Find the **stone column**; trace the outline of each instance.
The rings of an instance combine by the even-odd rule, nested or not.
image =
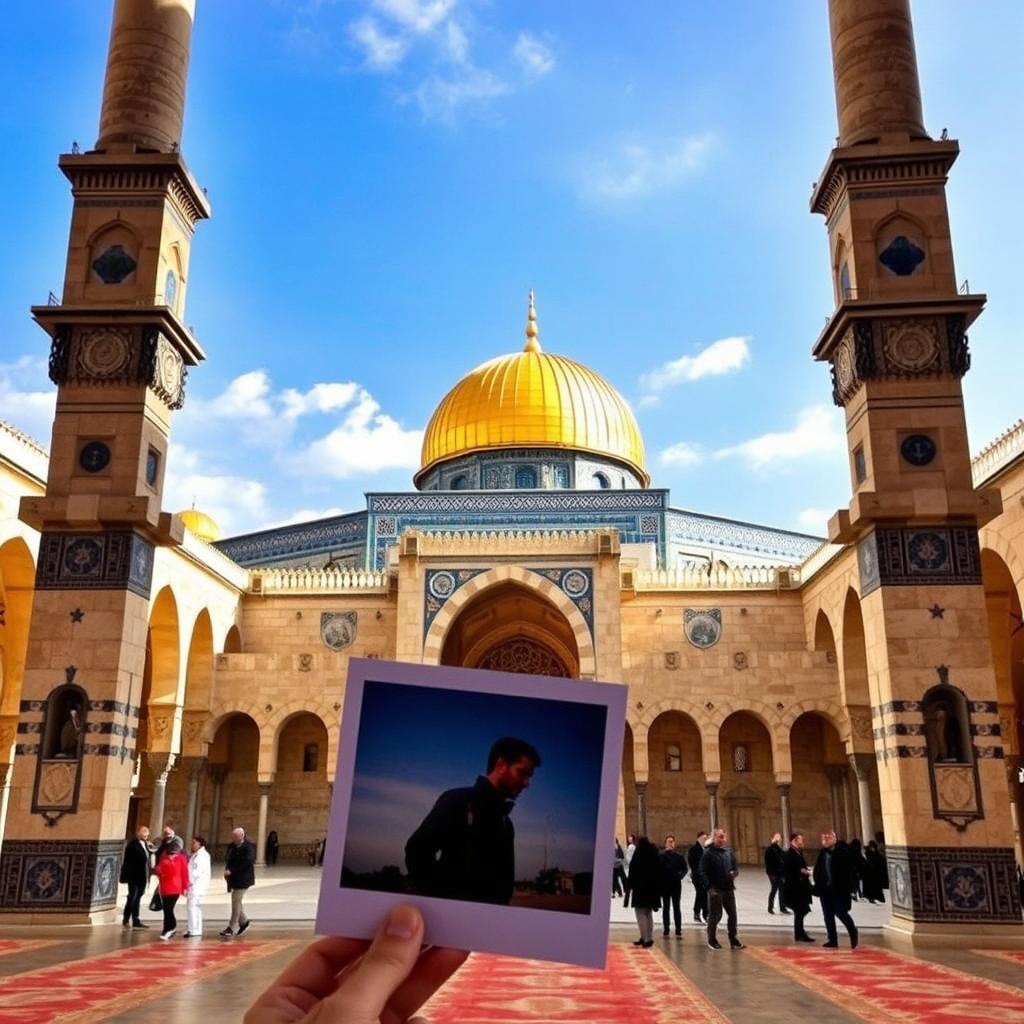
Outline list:
[[[213,784],[209,833],[208,840],[212,851],[219,850],[220,846],[219,836],[221,804],[223,785],[227,772],[227,764],[208,764],[207,772]]]
[[[854,824],[852,812],[852,805],[850,789],[850,774],[847,770],[843,770],[841,777],[840,786],[842,797],[844,833],[843,837],[848,843],[854,836],[856,830]]]
[[[183,760],[187,767],[189,779],[188,786],[188,794],[185,827],[186,851],[188,848],[188,842],[198,830],[199,795],[202,778],[206,765],[206,759],[199,757],[191,757]]]
[[[259,783],[260,796],[258,810],[256,866],[265,866],[265,856],[269,803],[269,797],[272,783]]]
[[[842,833],[841,818],[841,806],[840,785],[842,766],[834,765],[825,765],[825,771],[829,781],[831,808],[831,829],[838,834]]]
[[[1015,855],[1018,863],[1024,864],[1024,837],[1021,832],[1024,823],[1021,819],[1021,798],[1024,793],[1024,756],[1018,755],[1006,755],[1006,761],[1007,779],[1011,818],[1015,840]]]
[[[5,819],[10,790],[9,785],[13,766],[8,763],[0,763],[0,850],[2,850]]]
[[[717,794],[719,786],[718,782],[706,783],[706,788],[708,796],[709,822],[709,829],[713,832],[718,826],[718,817]]]
[[[789,837],[792,831],[790,807],[789,801],[791,786],[790,784],[777,784],[777,790],[779,795],[781,812],[782,832],[783,847],[787,846],[789,841]]]
[[[637,800],[638,812],[638,820],[639,834],[647,836],[647,820],[646,797],[647,782],[636,782],[635,785]]]
[[[857,784],[860,817],[861,839],[865,847],[874,837],[874,826],[871,799],[870,781],[871,777],[871,769],[875,759],[873,754],[867,753],[856,753],[849,756],[850,764],[855,776]]]
[[[147,756],[155,777],[151,802],[150,825],[150,834],[158,840],[161,835],[165,823],[164,818],[166,787],[168,775],[175,762],[175,755],[171,753],[151,753]]]

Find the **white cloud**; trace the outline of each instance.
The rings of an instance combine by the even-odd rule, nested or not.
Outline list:
[[[168,454],[163,507],[175,512],[194,507],[213,518],[226,535],[234,531],[237,525],[247,529],[249,523],[269,517],[268,492],[265,483],[229,473],[216,473],[197,452],[172,442]]]
[[[346,509],[336,506],[331,506],[324,508],[306,508],[298,510],[283,518],[276,518],[259,526],[255,530],[267,530],[296,524],[316,521],[341,515],[354,510]]]
[[[380,411],[380,406],[366,390],[360,390],[359,397],[342,422],[330,432],[284,460],[289,469],[298,473],[315,473],[319,476],[343,479],[359,474],[397,468],[413,468],[418,467],[423,435],[422,429],[406,430],[392,417]]]
[[[428,33],[448,18],[456,6],[456,0],[373,0],[372,7],[405,28],[419,34]]]
[[[808,456],[837,452],[845,447],[845,437],[842,427],[841,413],[827,406],[819,405],[802,410],[798,415],[796,425],[788,431],[767,433],[735,445],[715,451],[715,458],[740,457],[747,461],[752,468],[759,469],[771,463],[790,460],[798,460]]]
[[[449,21],[446,26],[446,43],[448,54],[455,63],[462,64],[468,60],[469,48],[469,40],[463,28],[456,21]]]
[[[662,466],[675,466],[684,467],[698,464],[703,461],[703,456],[698,446],[687,442],[679,442],[661,451],[659,458]]]
[[[827,532],[827,522],[834,512],[812,507],[801,510],[798,516],[798,521],[801,528],[815,534],[824,536]]]
[[[25,355],[10,363],[0,363],[0,418],[45,447],[49,447],[56,401],[56,389],[48,380],[46,360]]]
[[[339,410],[349,404],[360,390],[360,386],[352,381],[342,383],[318,383],[304,393],[291,388],[285,389],[280,396],[284,409],[285,417],[292,420],[309,413],[325,413]]]
[[[362,18],[352,22],[348,29],[353,39],[362,47],[366,66],[371,69],[379,71],[391,71],[400,64],[406,53],[407,45],[401,38],[385,34],[372,18]]]
[[[513,55],[520,64],[528,76],[536,78],[541,77],[549,73],[555,67],[555,59],[552,51],[535,37],[525,32],[520,32],[513,48]]]
[[[743,368],[750,359],[749,337],[733,336],[715,341],[694,355],[684,355],[675,360],[667,362],[641,377],[640,383],[647,393],[641,400],[642,405],[656,404],[656,396],[661,392],[679,383],[696,381],[708,376],[718,376],[735,372]]]
[[[271,388],[269,377],[265,370],[257,369],[240,375],[232,380],[220,395],[211,400],[195,400],[186,406],[190,413],[208,415],[228,419],[269,419],[275,415],[274,409],[269,399]]]
[[[634,141],[623,142],[611,156],[588,161],[583,171],[579,185],[581,193],[585,198],[598,201],[615,201],[639,198],[676,187],[703,170],[713,149],[715,138],[710,132],[702,135],[685,137],[665,146],[657,147]]]
[[[424,118],[450,123],[461,108],[472,105],[480,105],[509,91],[509,86],[490,71],[476,68],[468,68],[465,73],[453,78],[447,78],[437,75],[429,75],[409,96],[418,106]]]

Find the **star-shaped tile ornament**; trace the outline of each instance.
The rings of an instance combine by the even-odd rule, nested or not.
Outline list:
[[[72,623],[81,623],[85,614],[80,608],[77,608],[71,611],[69,616]]]
[[[945,609],[940,606],[936,603],[929,609],[932,619],[943,619],[944,615]]]

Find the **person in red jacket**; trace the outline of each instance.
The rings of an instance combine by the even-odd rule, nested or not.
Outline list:
[[[175,934],[177,924],[174,909],[179,898],[189,887],[188,861],[183,854],[183,844],[176,836],[167,846],[164,854],[154,867],[154,872],[158,877],[164,918],[163,929],[159,939],[167,941]]]

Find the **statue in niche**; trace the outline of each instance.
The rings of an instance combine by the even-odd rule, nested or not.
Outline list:
[[[966,763],[963,749],[961,724],[955,710],[948,701],[940,699],[934,702],[930,708],[925,727],[929,730],[936,763]]]
[[[59,749],[56,757],[63,759],[73,759],[78,757],[79,745],[79,739],[82,731],[82,727],[78,705],[73,705],[69,710],[68,717],[61,729],[59,736]]]

